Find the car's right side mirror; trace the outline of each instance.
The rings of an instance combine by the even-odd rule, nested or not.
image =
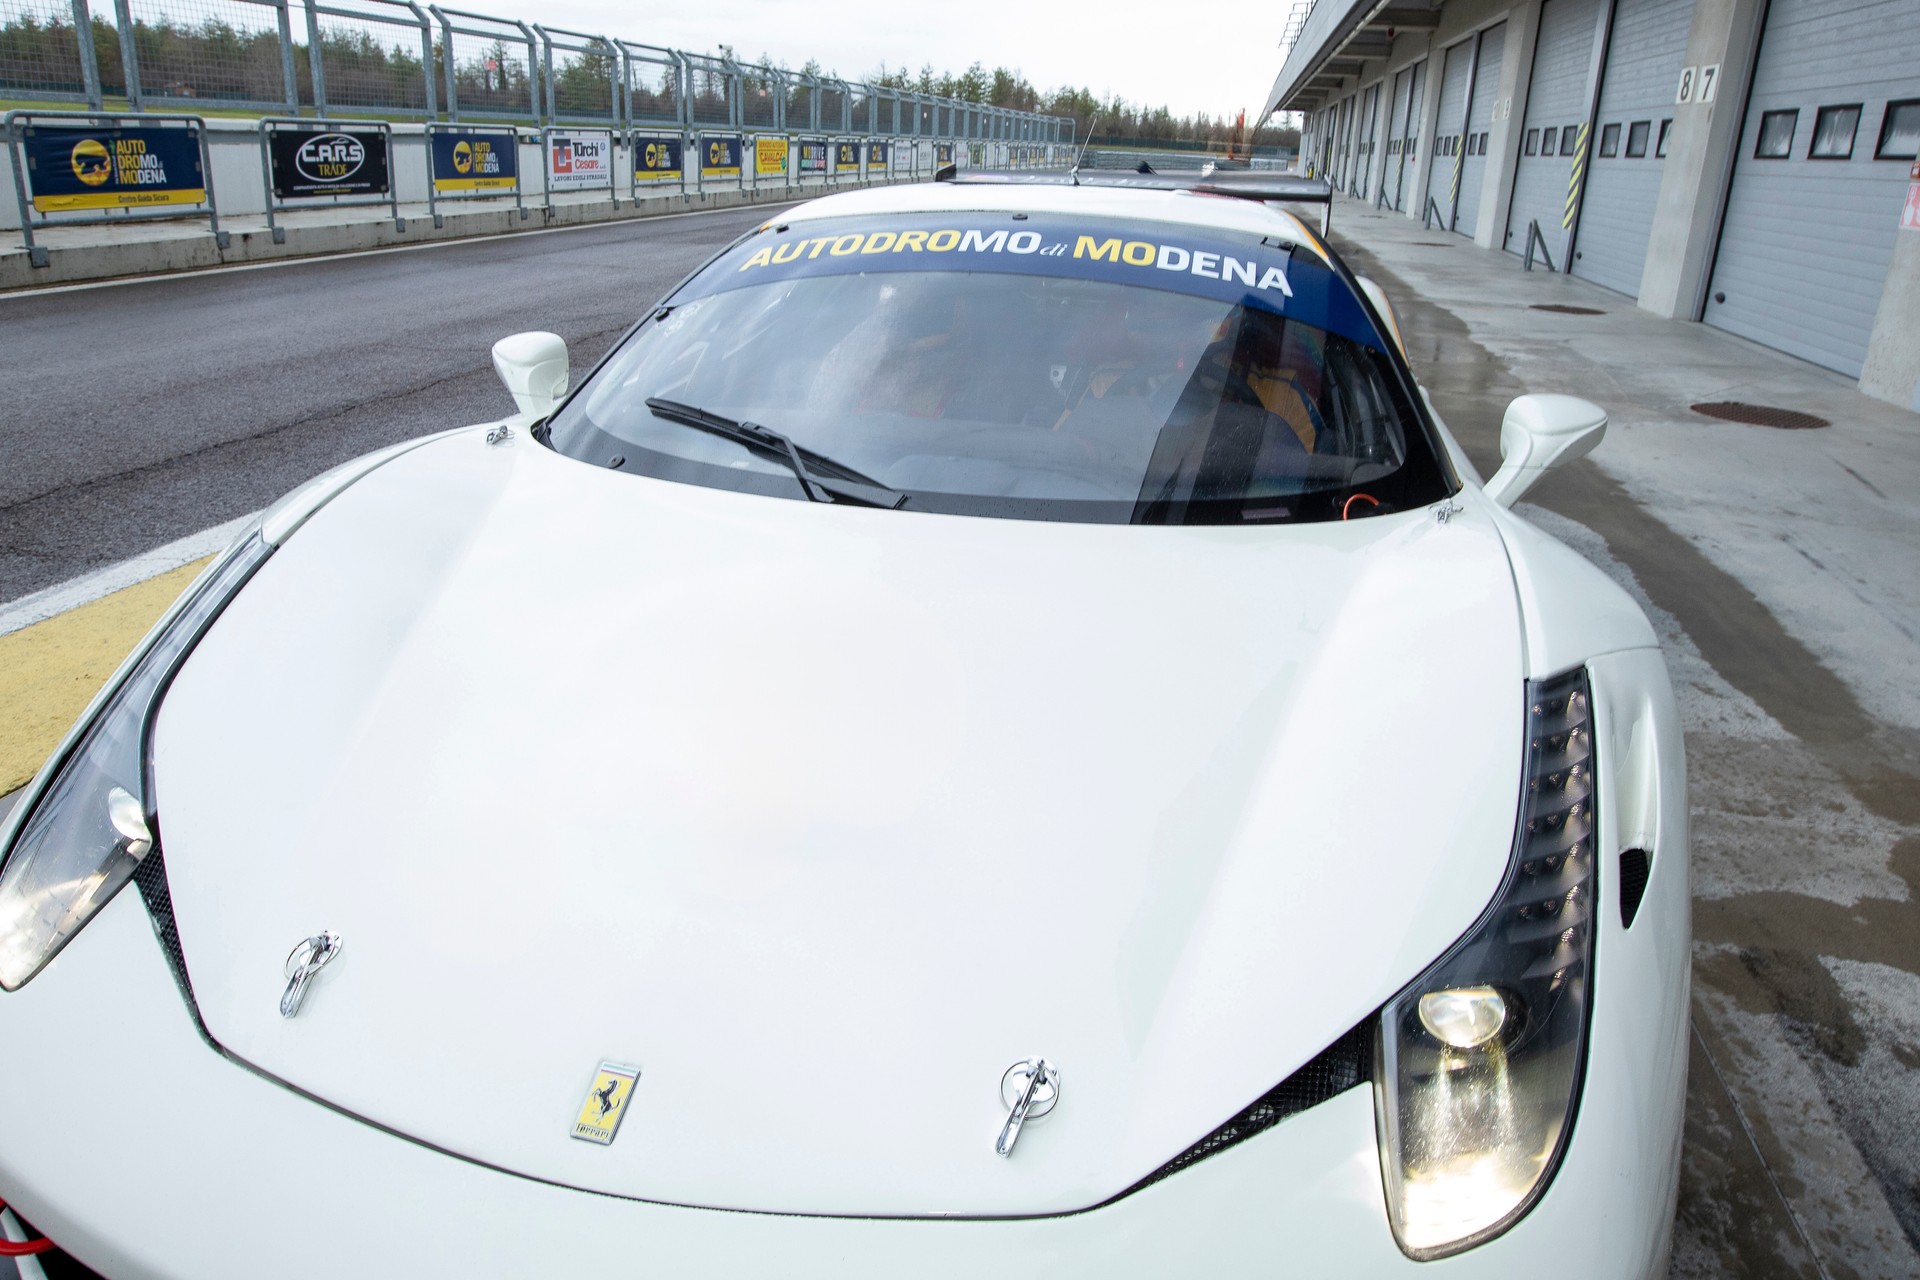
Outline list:
[[[1575,397],[1553,394],[1528,394],[1511,401],[1501,427],[1502,465],[1483,487],[1487,496],[1502,507],[1510,507],[1551,469],[1586,456],[1602,441],[1608,421],[1606,412],[1594,404]]]
[[[502,338],[492,347],[492,358],[497,373],[512,396],[521,415],[530,420],[537,420],[548,415],[566,392],[569,376],[569,356],[564,340],[554,333],[533,331]]]

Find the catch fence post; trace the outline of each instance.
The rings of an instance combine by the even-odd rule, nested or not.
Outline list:
[[[89,108],[96,111],[103,110],[104,102],[91,21],[87,0],[72,0],[71,7],[75,28],[84,89]]]

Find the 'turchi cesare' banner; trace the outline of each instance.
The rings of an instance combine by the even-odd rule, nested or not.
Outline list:
[[[756,137],[755,142],[755,174],[762,177],[783,175],[786,169],[789,147],[788,139],[776,137]]]
[[[738,136],[723,136],[705,135],[700,140],[701,153],[700,160],[702,177],[740,176],[742,170],[742,139]]]
[[[22,132],[34,208],[41,213],[81,210],[200,204],[207,200],[197,128],[135,127],[99,129],[44,128],[29,126]]]
[[[828,170],[828,144],[823,141],[801,141],[798,146],[798,173],[803,178],[826,176]]]
[[[633,175],[636,182],[677,181],[681,179],[683,162],[681,139],[673,137],[634,137],[633,142],[634,162]]]
[[[839,142],[834,145],[834,171],[839,174],[858,173],[860,168],[859,151],[859,144],[854,142]]]
[[[889,166],[890,144],[886,142],[870,141],[866,145],[868,168],[885,168]]]
[[[385,133],[379,130],[314,132],[295,130],[277,130],[269,134],[268,143],[273,192],[276,199],[350,195],[387,195],[390,185],[388,141]]]
[[[517,186],[517,137],[512,131],[454,134],[437,131],[430,135],[433,185],[436,194],[490,190],[511,190]]]
[[[611,187],[613,183],[613,144],[611,134],[600,131],[550,133],[547,138],[548,181],[554,190]]]

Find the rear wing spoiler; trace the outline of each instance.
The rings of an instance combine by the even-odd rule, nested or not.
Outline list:
[[[1154,171],[1143,162],[1137,170],[1010,171],[959,171],[951,166],[941,168],[935,179],[963,185],[999,184],[1100,187],[1189,192],[1266,202],[1321,204],[1321,232],[1324,237],[1329,230],[1333,190],[1326,180],[1265,171],[1223,170],[1209,166],[1198,170]]]

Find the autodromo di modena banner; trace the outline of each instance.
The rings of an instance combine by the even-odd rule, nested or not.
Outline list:
[[[433,183],[436,194],[513,189],[517,184],[517,137],[512,131],[454,134],[435,131],[430,135]]]
[[[636,182],[677,181],[682,177],[682,141],[676,137],[654,137],[640,136],[633,139],[633,176]]]
[[[390,162],[387,135],[379,130],[311,132],[289,130],[270,133],[268,142],[273,191],[275,199],[353,195],[387,195],[390,189]]]
[[[743,162],[743,150],[742,139],[738,136],[705,135],[700,138],[701,152],[701,177],[741,176]]]
[[[101,129],[42,128],[29,126],[22,134],[34,210],[43,213],[104,209],[203,204],[207,197],[197,130],[188,128],[132,127]]]

